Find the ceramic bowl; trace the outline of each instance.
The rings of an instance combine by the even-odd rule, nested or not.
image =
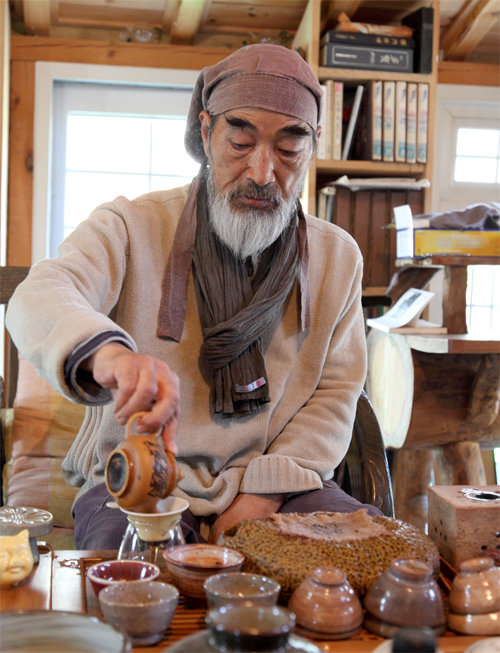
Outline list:
[[[87,576],[91,583],[94,590],[97,595],[107,586],[130,581],[151,581],[157,579],[160,573],[159,567],[151,563],[135,560],[112,560],[93,564],[87,571]]]
[[[265,576],[261,575],[243,572],[230,572],[228,573],[221,573],[211,576],[204,581],[204,589],[209,608],[213,608],[230,603],[240,603],[245,601],[249,601],[263,605],[276,605],[279,595],[281,587],[277,582]]]
[[[223,572],[241,571],[245,556],[240,552],[228,547],[200,543],[181,545],[167,549],[164,553],[167,568],[173,583],[181,593],[187,596],[197,598],[205,598],[204,582],[208,577]]]
[[[317,639],[346,639],[356,634],[360,629],[363,619],[363,614],[360,601],[347,579],[345,572],[338,568],[325,566],[313,570],[310,576],[303,581],[296,589],[291,596],[288,607],[296,616],[297,630],[300,634]]]
[[[125,632],[131,639],[134,646],[151,646],[160,641],[171,622],[178,603],[179,591],[172,585],[158,581],[150,581],[148,582],[130,582],[114,584],[104,588],[99,595],[99,601],[102,613],[106,621],[118,629]]]
[[[446,628],[446,621],[444,604],[440,589],[433,577],[433,569],[422,560],[401,558],[393,560],[389,568],[377,578],[364,597],[364,605],[366,609],[364,624],[367,629],[383,637],[392,638],[399,627],[427,627],[432,628],[436,636],[442,635]]]
[[[285,608],[278,606],[266,606],[248,602],[229,604],[210,610],[205,618],[210,632],[210,644],[218,650],[227,651],[281,651],[286,649],[291,632],[295,625],[295,615]]]

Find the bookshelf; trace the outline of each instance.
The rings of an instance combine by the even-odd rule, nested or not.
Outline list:
[[[335,160],[316,157],[310,168],[303,191],[303,202],[307,212],[317,215],[317,193],[319,189],[346,174],[349,178],[392,177],[432,180],[434,119],[436,94],[439,27],[439,0],[428,0],[419,4],[434,9],[432,61],[432,71],[428,74],[320,66],[320,42],[325,30],[324,16],[336,3],[314,0],[309,1],[292,46],[302,53],[317,75],[323,85],[329,80],[344,82],[344,88],[369,83],[373,80],[428,84],[427,158],[425,163],[364,160],[359,159]],[[380,259],[384,258],[389,261],[385,272],[372,275],[368,272],[363,283],[366,293],[373,287],[386,287],[395,269],[395,234],[389,230],[380,232],[380,215],[374,232],[378,238],[372,239],[369,255],[362,249],[366,264],[371,265],[376,258]],[[399,23],[404,15],[415,9],[414,5],[410,6],[405,0],[400,0],[391,20],[384,9],[384,3],[373,2],[371,6],[371,19],[366,21],[380,24]],[[421,191],[420,213],[430,211],[431,192],[429,187]],[[356,237],[355,232],[361,230],[357,210],[353,199],[353,213],[348,230]],[[395,198],[389,198],[386,203],[387,222],[391,221],[391,205],[400,198],[405,203],[404,196],[400,194]],[[349,4],[342,2],[337,5],[349,13]],[[357,6],[354,1],[352,5],[353,12]]]

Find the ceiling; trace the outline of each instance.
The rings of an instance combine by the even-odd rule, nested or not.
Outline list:
[[[235,48],[245,44],[266,40],[286,45],[290,43],[298,27],[307,4],[306,0],[168,0],[9,0],[13,31],[43,36],[105,40],[137,40],[148,37],[163,43],[198,45]],[[440,20],[441,28],[440,47],[442,60],[449,60],[500,64],[500,0],[440,0]],[[431,4],[424,0],[322,0],[323,28],[333,26],[337,15],[343,9],[354,21],[386,23],[399,23],[401,17],[420,6]]]

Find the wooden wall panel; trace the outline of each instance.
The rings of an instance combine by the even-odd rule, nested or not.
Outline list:
[[[34,63],[27,61],[11,61],[11,75],[9,151],[8,217],[7,234],[7,265],[27,266],[31,264],[32,199],[33,195],[33,154],[34,90]]]

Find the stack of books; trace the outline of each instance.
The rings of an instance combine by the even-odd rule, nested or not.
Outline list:
[[[328,67],[347,68],[404,72],[412,73],[414,68],[414,53],[415,43],[413,39],[408,37],[389,36],[359,32],[345,32],[332,30],[325,33],[321,40],[320,55],[320,65]]]
[[[427,163],[427,153],[429,90],[428,83],[385,80],[373,80],[355,85],[351,85],[339,80],[329,80],[323,84],[324,102],[323,126],[318,145],[318,159],[329,160],[344,160],[348,159],[411,163]]]

